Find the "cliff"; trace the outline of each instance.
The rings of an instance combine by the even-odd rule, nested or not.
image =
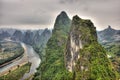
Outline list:
[[[42,61],[45,55],[45,48],[48,41],[51,36],[51,31],[46,28],[40,35],[39,32],[40,31],[37,31],[34,37],[33,42],[33,47],[35,50],[40,56],[40,57]]]
[[[67,43],[66,49],[65,56],[66,69],[71,72],[74,73],[73,76],[74,79],[77,80],[111,80],[116,80],[116,73],[113,68],[108,58],[107,57],[106,52],[103,47],[99,44],[98,45],[97,38],[96,29],[93,24],[90,20],[84,20],[78,17],[79,16],[74,16],[72,22],[70,33],[68,38]]]
[[[49,40],[47,44],[47,46],[45,50],[45,60],[43,61],[38,69],[38,71],[35,75],[35,80],[76,80],[117,80],[117,74],[114,70],[111,63],[107,57],[106,52],[102,46],[97,42],[97,36],[96,29],[93,24],[90,20],[84,20],[78,17],[77,15],[73,17],[72,22],[71,21],[65,12],[61,12],[61,14],[57,16],[53,31],[52,36]]]

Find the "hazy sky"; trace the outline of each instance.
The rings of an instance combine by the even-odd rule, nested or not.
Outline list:
[[[92,20],[94,24],[97,28],[97,30],[99,30],[103,29],[107,27],[107,25],[111,25],[112,27],[116,29],[120,29],[120,0],[0,0],[0,27],[4,27],[11,28],[17,27],[18,28],[22,28],[26,29],[27,28],[31,28],[33,29],[49,27],[49,28],[53,27],[55,20],[56,16],[62,11],[66,11],[69,17],[72,19],[72,16],[76,15],[76,14],[80,16],[81,18],[90,19]]]

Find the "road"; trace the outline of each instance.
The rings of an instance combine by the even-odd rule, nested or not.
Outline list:
[[[24,63],[31,62],[31,66],[30,71],[29,73],[25,73],[25,75],[23,76],[24,77],[20,79],[23,80],[24,80],[28,78],[36,72],[36,69],[39,65],[41,61],[39,56],[34,50],[32,47],[32,46],[24,44],[25,43],[21,43],[22,47],[24,48],[24,52],[23,57],[17,60],[16,60],[13,62],[12,63],[0,68],[0,75],[5,74],[3,73],[7,72],[13,68],[19,65]]]

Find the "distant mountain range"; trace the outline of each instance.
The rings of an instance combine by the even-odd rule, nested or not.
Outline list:
[[[41,36],[46,35],[46,36],[51,35],[51,31],[46,28],[47,29],[33,30],[25,30],[11,29],[4,28],[0,29],[0,40],[10,39],[11,40],[17,41],[21,41],[27,44],[31,45],[37,42],[33,42],[35,41],[39,41],[41,38]]]
[[[52,32],[50,31],[52,30],[50,30],[46,28],[46,29],[32,30],[24,30],[12,29],[2,28],[4,29],[0,29],[0,41],[10,40],[23,42],[29,45],[33,46],[33,47],[38,54],[42,53],[43,52],[47,42],[48,41],[50,37]]]
[[[112,28],[110,27],[112,26],[107,26],[109,27],[101,31],[99,31],[97,32],[98,38],[99,43],[107,50],[109,56],[111,61],[112,61],[114,68],[115,66],[116,72],[117,70],[120,74],[120,30],[116,30]]]
[[[9,40],[20,41],[33,46],[34,50],[40,55],[41,59],[41,63],[39,67],[38,68],[33,80],[117,80],[119,79],[120,63],[120,57],[119,59],[120,53],[120,30],[116,30],[111,28],[111,26],[108,26],[108,28],[102,31],[96,31],[96,27],[94,25],[91,20],[85,19],[80,18],[77,14],[71,20],[65,11],[62,11],[57,17],[55,21],[54,28],[51,34],[51,31],[47,29],[43,30],[23,30],[5,29],[1,29],[0,32],[0,40]],[[112,61],[114,65],[111,64]],[[112,57],[107,57],[110,56]]]
[[[112,26],[107,26],[109,27],[101,31],[98,31],[97,33],[98,37],[98,41],[101,43],[112,42],[120,41],[120,30],[116,30],[112,28],[110,27]]]

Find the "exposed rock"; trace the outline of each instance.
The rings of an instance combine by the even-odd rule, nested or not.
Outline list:
[[[33,46],[36,52],[40,54],[41,59],[43,59],[43,57],[45,54],[44,49],[46,46],[46,44],[51,36],[51,31],[46,28],[40,35],[39,32],[40,31],[37,31],[34,37],[33,44]]]
[[[77,15],[73,17],[71,28],[66,47],[65,57],[66,69],[69,71],[74,73],[74,80],[95,80],[102,79],[100,80],[113,79],[117,79],[116,73],[113,69],[111,65],[110,67],[111,64],[108,59],[105,51],[103,47],[98,44],[97,39],[96,29],[93,24],[90,20],[84,20],[80,18]],[[110,30],[111,30],[110,26],[109,29]],[[102,66],[102,70],[101,68]],[[104,72],[104,76],[103,74]],[[111,75],[108,75],[109,74]]]
[[[35,79],[46,80],[96,80],[100,79],[103,80],[107,80],[111,79],[113,80],[117,79],[116,76],[116,74],[111,65],[107,57],[106,52],[102,46],[98,44],[97,40],[97,36],[96,29],[93,24],[90,20],[85,20],[81,19],[77,16],[74,16],[72,22],[72,26],[70,20],[68,17],[67,17],[65,12],[61,12],[61,14],[57,16],[53,31],[52,36],[49,40],[46,47],[45,52],[46,52],[45,59],[41,64],[35,76]],[[71,29],[70,29],[70,25],[71,25]],[[69,24],[65,24],[68,23],[69,22]],[[68,40],[67,38],[68,35]],[[66,21],[67,19],[68,21]],[[67,34],[69,33],[69,35]]]
[[[12,36],[11,39],[17,41],[23,41],[24,34],[19,30],[16,30]]]
[[[80,49],[82,49],[85,45],[89,45],[92,41],[96,41],[97,40],[96,29],[93,24],[90,20],[84,20],[80,18],[76,15],[76,16],[73,17],[71,28],[69,36],[67,45],[66,58],[66,66],[68,70],[72,72],[74,67],[75,67],[75,62],[80,58],[79,51],[80,53]],[[82,69],[84,68],[82,65]],[[93,39],[90,38],[94,37],[93,38]]]
[[[32,31],[28,30],[28,32],[27,30],[23,39],[23,42],[27,44],[32,45],[33,43],[34,33]]]

